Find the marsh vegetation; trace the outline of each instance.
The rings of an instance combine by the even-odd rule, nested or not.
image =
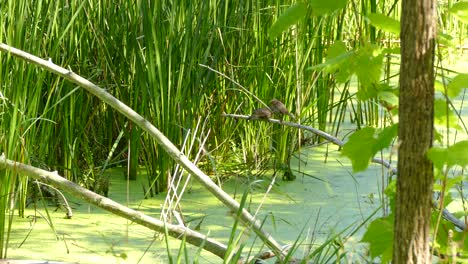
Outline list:
[[[91,263],[98,254],[106,261],[134,262],[206,263],[218,255],[227,263],[271,257],[281,262],[300,261],[313,263],[391,261],[397,152],[400,56],[400,3],[374,0],[306,1],[167,1],[47,0],[31,1],[5,0],[0,6],[0,62],[0,194],[0,258],[26,258],[28,241],[46,241],[44,233],[57,240],[50,244],[68,253],[71,247],[85,249],[72,257]],[[468,78],[466,74],[466,5],[438,0],[438,34],[435,55],[435,148],[428,154],[435,167],[435,204],[431,252],[441,261],[450,261],[466,257],[467,245],[460,229],[466,213],[465,200],[464,188],[466,159],[464,94]],[[69,257],[49,255],[47,250],[37,250],[36,258],[72,261]],[[101,238],[100,246],[85,241]],[[71,219],[57,220],[65,211]],[[71,216],[68,207],[77,211]]]

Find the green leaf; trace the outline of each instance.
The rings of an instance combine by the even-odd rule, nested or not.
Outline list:
[[[314,70],[323,69],[324,72],[329,73],[335,74],[336,80],[340,83],[344,83],[348,81],[351,77],[354,72],[352,64],[354,59],[355,51],[347,51],[345,43],[341,41],[338,41],[331,45],[327,52],[327,55],[324,63],[313,66],[308,68],[308,70]]]
[[[374,137],[375,129],[371,127],[367,127],[353,133],[349,138],[349,139],[344,145],[342,150],[342,154],[350,159],[352,163],[353,171],[356,172],[365,170],[368,166],[371,159],[374,155],[373,147],[377,140]]]
[[[366,169],[370,163],[371,160],[377,152],[390,146],[391,143],[398,133],[398,125],[395,124],[379,131],[371,127],[367,127],[357,131],[352,134],[344,145],[341,153],[352,161],[353,172],[361,171]]]
[[[468,164],[468,141],[460,141],[453,145],[448,148],[448,157],[449,157],[447,165],[450,167],[457,165],[462,167],[466,167]]]
[[[367,16],[369,19],[371,24],[377,28],[381,29],[384,31],[395,34],[395,35],[399,36],[400,32],[400,22],[397,20],[393,18],[377,13],[372,13]]]
[[[453,224],[445,221],[441,221],[438,229],[439,231],[437,235],[437,241],[433,241],[431,246],[439,252],[451,252],[447,250],[448,233],[447,231],[454,228]],[[437,210],[432,210],[431,217],[431,234],[435,233],[434,232],[435,226],[438,222],[438,214]]]
[[[310,6],[312,10],[312,14],[315,16],[322,16],[327,14],[332,13],[337,10],[345,8],[348,3],[348,0],[330,0],[326,1],[322,0],[310,0],[309,2],[309,6]]]
[[[428,158],[432,161],[435,167],[441,171],[442,171],[444,165],[447,161],[448,160],[448,156],[447,149],[439,147],[432,147],[432,148],[428,150],[427,154]]]
[[[326,58],[324,63],[313,66],[308,68],[308,70],[311,70],[325,68],[325,72],[331,73],[335,71],[337,69],[342,68],[341,64],[350,58],[354,53],[353,51],[349,52],[347,52],[346,46],[344,42],[342,41],[338,41],[334,43],[333,43],[328,49]]]
[[[441,170],[436,166],[434,168],[434,180],[435,178],[434,185],[434,190],[439,191],[441,191],[441,188],[437,189],[436,190],[437,186],[441,186],[440,183],[443,182],[445,177],[444,176]]]
[[[326,61],[328,61],[339,56],[344,54],[348,52],[347,51],[346,45],[343,41],[339,40],[334,43],[329,47],[327,52]]]
[[[447,114],[447,102],[443,99],[436,99],[434,103],[434,124],[438,126],[445,127],[447,126],[447,117],[448,119],[449,128],[453,128],[458,130],[462,130],[461,126],[458,123],[458,118],[453,111],[453,109],[449,108],[449,112]]]
[[[390,216],[386,218],[379,218],[371,222],[366,232],[361,240],[361,242],[369,243],[369,252],[372,258],[376,257],[381,256],[382,263],[387,263],[391,260],[393,251],[393,218],[394,217]]]
[[[448,84],[447,89],[448,96],[451,98],[453,98],[459,95],[461,90],[465,88],[468,88],[468,74],[460,74],[455,77],[454,77],[452,81]]]
[[[468,2],[457,2],[459,3],[455,3],[449,10],[449,12],[450,12],[461,21],[465,23],[468,23]]]
[[[400,47],[393,47],[391,48],[383,48],[383,53],[390,54],[400,55],[401,51]]]
[[[444,175],[440,172],[441,171],[437,169],[433,172],[437,173],[434,178],[435,178],[433,189],[435,191],[442,191],[443,187],[445,190],[449,190],[455,187],[460,185],[464,180],[464,176],[463,175],[451,176],[446,178],[446,181]],[[449,205],[449,203],[453,200],[450,194],[450,192],[445,193],[444,204],[445,207]],[[443,186],[442,184],[443,181]]]
[[[314,16],[320,16],[328,14],[333,12],[337,10],[345,8],[347,4],[347,0],[311,0],[309,1],[309,5],[311,8]]]
[[[466,239],[466,232],[454,232],[453,237],[453,241],[459,242],[458,243],[459,247],[464,250],[462,254],[465,256],[466,253],[466,249],[468,249],[468,239]],[[459,263],[467,263],[466,258],[467,257],[464,257],[462,261],[465,261]],[[450,226],[449,229],[445,229],[447,230],[452,229],[453,231],[454,227],[452,226]],[[460,261],[460,259],[457,259],[457,261]],[[453,249],[453,244],[452,247],[451,249]]]
[[[383,53],[381,49],[377,47],[369,45],[353,51],[346,52],[346,48],[345,44],[341,42],[337,42],[330,47],[325,63],[308,68],[311,69],[315,69],[324,68],[325,73],[335,73],[336,81],[340,83],[347,82],[353,74],[356,74],[361,85],[357,95],[360,100],[365,100],[376,97],[380,86],[379,82],[383,61]]]
[[[361,85],[358,95],[359,99],[364,100],[377,96],[377,87],[381,76],[381,72],[383,63],[383,55],[380,49],[376,47],[370,45],[360,49],[356,54],[354,58],[352,68],[354,69],[359,81]]]
[[[449,204],[453,202],[453,198],[451,193],[450,192],[446,192],[444,198],[444,207],[447,207]],[[456,183],[459,184],[460,184],[461,181],[463,181],[463,179],[461,179]],[[452,187],[447,187],[447,188],[446,190],[452,189],[450,188]],[[454,186],[453,184],[452,186]]]
[[[391,212],[392,210],[393,212],[395,208],[396,190],[397,189],[396,182],[396,178],[393,178],[390,182],[385,189],[384,193],[388,198],[389,203]]]
[[[449,47],[455,47],[456,43],[456,39],[452,36],[448,34],[446,34],[442,32],[438,32],[437,36],[437,40],[439,44],[445,45]]]
[[[380,91],[377,96],[379,100],[381,100],[389,104],[390,105],[398,105],[399,101],[399,99],[397,95],[393,92],[387,91]]]
[[[334,72],[337,68],[341,70],[343,63],[345,63],[351,58],[354,53],[353,51],[350,51],[329,59],[327,58],[325,62],[324,63],[315,65],[308,68],[306,69],[311,70],[315,70],[323,68],[325,68],[325,72],[330,73]]]
[[[462,183],[464,179],[464,177],[463,175],[459,175],[457,176],[448,178],[445,186],[446,190],[450,190],[453,187],[460,185],[460,183]],[[452,197],[447,197],[448,194],[446,194],[446,196],[444,199],[445,206],[449,204],[447,203],[450,202],[450,199],[447,199]]]
[[[371,46],[367,46],[360,49],[356,55],[355,60],[355,70],[358,77],[361,83],[366,84],[370,84],[378,82],[381,76],[381,72],[383,61],[383,55],[379,48]]]
[[[438,91],[444,94],[445,94],[445,90],[444,85],[441,81],[435,80],[435,86],[434,84],[435,91]]]
[[[438,130],[434,128],[433,131],[434,138],[434,142],[438,142],[440,144],[444,143],[443,142],[443,134],[438,131]]]
[[[468,141],[460,141],[453,145],[448,148],[434,147],[429,150],[427,154],[428,158],[432,161],[437,168],[442,171],[442,169],[445,165],[450,168],[453,166],[457,165],[465,168],[468,164]]]
[[[339,71],[336,72],[336,81],[339,83],[345,83],[350,80],[350,79],[354,73],[353,68],[353,63],[352,61],[354,57],[354,52],[352,51],[348,53],[350,56],[345,59],[340,65]]]
[[[389,147],[390,145],[396,137],[398,133],[398,124],[394,124],[390,126],[385,128],[378,134],[376,142],[373,149],[374,149],[374,155],[379,151]]]
[[[306,16],[307,12],[307,4],[300,2],[288,8],[277,20],[271,27],[269,31],[269,36],[271,40],[278,36],[284,31],[293,25]]]

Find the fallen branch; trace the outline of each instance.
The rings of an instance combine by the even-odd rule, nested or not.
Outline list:
[[[28,165],[10,160],[5,158],[4,153],[0,158],[0,167],[4,167],[21,175],[27,175],[37,180],[54,186],[72,195],[115,214],[146,227],[157,232],[163,233],[166,227],[170,236],[180,239],[185,235],[187,242],[198,247],[203,246],[204,249],[224,259],[227,250],[226,246],[220,243],[186,227],[181,225],[176,225],[170,224],[146,215],[138,211],[131,209],[103,196],[99,195],[72,182],[65,179],[56,172],[51,172]]]
[[[307,126],[291,122],[282,121],[275,119],[263,119],[261,120],[269,122],[297,128],[309,131],[343,148],[344,143],[343,141],[323,131]],[[444,208],[442,213],[445,219],[454,224],[454,225],[462,230],[465,230],[466,226],[464,222],[459,220],[452,214],[448,210]],[[390,163],[384,160],[373,158],[372,161],[374,163],[380,164],[386,168],[391,172],[391,175],[397,175],[397,168],[392,167]],[[222,114],[221,116],[234,118],[239,119],[247,119],[251,116],[232,114]],[[437,203],[434,201],[435,205]]]
[[[307,126],[292,122],[282,121],[275,119],[262,119],[262,120],[291,127],[299,128],[300,129],[309,131],[343,148],[344,143],[343,141],[321,130]],[[391,166],[391,164],[386,161],[376,158],[372,158],[372,162],[380,164],[391,171],[392,175],[396,174],[397,170]],[[251,116],[232,114],[222,114],[221,116],[234,118],[239,119],[247,119]]]
[[[168,154],[189,173],[193,176],[209,191],[230,209],[237,212],[240,208],[240,204],[217,185],[202,171],[187,158],[168,138],[147,120],[106,91],[88,80],[76,74],[70,70],[68,70],[53,63],[51,59],[45,60],[33,55],[0,42],[0,50],[7,52],[12,55],[26,61],[37,65],[70,81],[85,89],[128,118],[144,131],[145,131],[163,147]],[[264,243],[281,259],[284,254],[279,243],[268,233],[262,229],[260,221],[256,220],[247,210],[242,209],[240,216],[241,222],[253,230]]]

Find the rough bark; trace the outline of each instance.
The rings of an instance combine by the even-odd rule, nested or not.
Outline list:
[[[401,54],[399,112],[399,132],[398,169],[396,203],[394,241],[393,263],[430,263],[429,242],[430,220],[431,214],[433,178],[433,164],[426,158],[426,153],[432,145],[433,137],[434,83],[434,72],[433,67],[436,30],[436,2],[432,0],[403,0],[402,5],[401,30]]]

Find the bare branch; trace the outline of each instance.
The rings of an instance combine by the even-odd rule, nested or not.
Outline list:
[[[0,42],[0,50],[7,52],[14,56],[42,67],[50,72],[55,73],[85,89],[128,118],[157,141],[174,160],[183,167],[193,176],[209,191],[229,208],[234,211],[238,211],[240,207],[239,203],[224,191],[217,185],[202,171],[185,156],[166,136],[147,120],[137,113],[132,109],[109,93],[88,80],[78,75],[73,72],[55,64],[50,60],[45,60],[33,55]],[[246,209],[242,209],[240,216],[241,222],[252,229],[267,246],[279,256],[284,255],[281,245],[268,233],[262,229],[260,221],[254,218]]]

